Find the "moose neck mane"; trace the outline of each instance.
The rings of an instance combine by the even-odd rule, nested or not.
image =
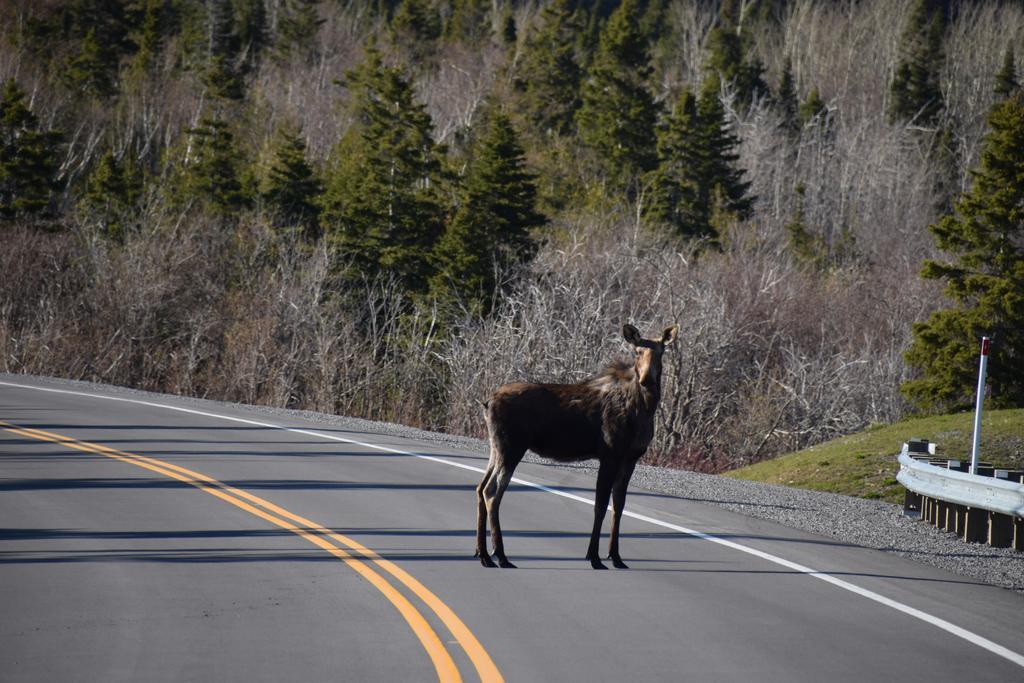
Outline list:
[[[641,383],[636,371],[635,365],[625,359],[617,359],[609,364],[605,369],[586,384],[602,392],[610,393],[612,392],[626,394],[628,402],[642,410],[653,414],[657,407],[661,394],[660,378],[649,375],[646,382]]]

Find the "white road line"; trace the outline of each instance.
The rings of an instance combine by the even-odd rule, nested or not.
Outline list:
[[[754,556],[820,580],[925,622],[978,646],[1019,666],[1024,668],[1024,656],[986,638],[943,619],[833,576],[760,550],[682,526],[626,510],[623,515],[657,526],[686,534]],[[249,425],[280,430],[363,447],[384,452],[414,457],[483,474],[484,469],[439,457],[407,451],[316,431],[284,426],[276,424],[143,400],[0,381],[0,386],[4,386],[136,404]],[[515,477],[513,482],[592,506],[594,500]]]

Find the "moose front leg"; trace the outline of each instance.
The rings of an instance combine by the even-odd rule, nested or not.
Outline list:
[[[477,524],[475,557],[480,558],[482,565],[486,567],[496,567],[487,550],[486,529],[488,512],[485,497],[489,488],[493,492],[494,485],[493,480],[494,467],[489,465],[481,481],[476,490],[477,496]]]
[[[612,505],[613,513],[610,536],[609,549],[609,557],[615,567],[621,569],[627,569],[628,565],[623,562],[619,553],[619,536],[620,522],[625,503],[627,489],[636,464],[636,460],[623,466],[612,487]]]
[[[608,569],[601,561],[599,550],[599,539],[605,513],[607,509],[612,487],[616,473],[616,469],[611,462],[601,460],[599,468],[595,493],[594,516],[594,522],[586,559],[590,560],[593,569]]]

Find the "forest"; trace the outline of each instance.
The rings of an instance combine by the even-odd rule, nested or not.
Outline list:
[[[1024,407],[1024,100],[1018,79],[1024,12],[1021,2],[930,0],[6,0],[0,14],[0,371],[57,376],[207,398],[343,414],[477,436],[485,432],[479,402],[507,380],[579,382],[627,350],[620,329],[628,321],[650,335],[676,323],[680,338],[665,358],[662,405],[648,462],[709,472],[723,471],[921,412],[952,412],[973,405],[980,337],[993,337],[988,402],[997,407]]]

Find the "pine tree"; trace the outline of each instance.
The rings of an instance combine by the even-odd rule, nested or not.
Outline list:
[[[799,109],[795,80],[792,69],[792,59],[787,56],[785,61],[776,99],[778,109],[782,119],[781,127],[791,134],[798,131],[800,126]]]
[[[208,0],[208,56],[204,76],[204,82],[214,97],[232,100],[241,100],[244,94],[244,85],[237,60],[239,52],[239,40],[235,27],[235,13],[231,0]]]
[[[191,199],[209,207],[222,218],[236,215],[249,204],[249,199],[241,180],[240,155],[229,125],[217,117],[203,117],[198,127],[189,130],[191,158],[186,161],[181,185],[182,199]]]
[[[440,195],[440,183],[443,179],[442,150],[433,140],[432,122],[423,105],[416,102],[411,85],[399,69],[384,65],[379,51],[371,47],[363,64],[346,75],[357,122],[339,143],[334,154],[336,164],[328,180],[324,196],[322,219],[325,231],[357,273],[372,276],[382,273],[394,275],[407,290],[424,291],[430,272],[429,254],[443,227],[445,208]]]
[[[431,291],[439,300],[459,296],[475,313],[488,314],[500,284],[495,279],[496,273],[502,273],[532,256],[536,246],[530,232],[547,221],[536,209],[537,195],[534,176],[525,169],[524,153],[508,117],[498,112],[491,116],[486,133],[474,146],[461,193],[459,208],[436,246],[434,258],[438,270],[431,279]]]
[[[317,204],[322,188],[319,180],[306,158],[306,145],[298,127],[282,126],[278,132],[271,166],[264,181],[261,194],[268,206],[275,211],[286,224],[302,227],[307,237],[315,237],[319,208]]]
[[[163,16],[163,0],[145,0],[143,17],[139,33],[136,42],[138,46],[136,53],[132,59],[129,71],[129,79],[133,81],[136,86],[146,81],[151,70],[155,67],[163,46],[162,20]]]
[[[491,36],[492,32],[491,10],[492,6],[491,0],[453,0],[451,14],[445,33],[449,40],[462,42],[467,45],[477,45]]]
[[[316,37],[325,20],[320,17],[319,10],[320,0],[285,0],[279,7],[277,34],[273,50],[273,59],[279,62],[285,62],[296,56],[309,62],[316,53]]]
[[[582,87],[582,105],[576,113],[576,120],[582,142],[596,152],[606,174],[615,184],[624,188],[657,164],[654,133],[659,109],[647,87],[651,72],[647,38],[639,27],[640,9],[639,0],[624,0],[611,16],[601,35],[598,49]]]
[[[78,54],[68,61],[62,73],[62,78],[72,90],[81,95],[88,95],[100,98],[108,97],[115,92],[113,73],[116,63],[115,58],[106,47],[100,45],[97,39],[95,29],[90,29],[81,42]]]
[[[576,57],[579,28],[572,7],[573,0],[555,0],[541,11],[538,29],[526,38],[521,64],[516,75],[516,87],[520,94],[518,102],[532,128],[547,136],[555,134],[564,135],[571,132],[575,113],[580,105],[579,93],[581,73]]]
[[[697,238],[710,236],[709,211],[706,192],[702,193],[699,171],[703,164],[704,151],[701,146],[701,127],[697,112],[697,99],[688,88],[680,96],[673,110],[658,132],[657,145],[659,164],[651,176],[651,187],[647,210],[648,218],[672,226],[675,232],[684,237]]]
[[[736,166],[739,140],[730,130],[715,85],[706,82],[699,99],[688,90],[683,92],[673,112],[659,132],[658,139],[659,166],[649,177],[652,196],[646,214],[654,220],[671,226],[676,233],[684,237],[717,240],[720,236],[717,224],[724,213],[743,219],[749,216],[753,200],[747,194],[750,183],[743,180],[744,172]],[[707,81],[715,79],[714,75],[709,75]]]
[[[514,47],[518,39],[518,32],[515,18],[512,12],[511,4],[507,4],[504,8],[500,20],[500,34],[502,43],[506,48],[510,48]]]
[[[241,62],[242,71],[247,73],[257,68],[265,50],[268,46],[270,41],[270,33],[269,20],[264,0],[234,0],[236,28],[238,39],[239,53],[238,57]]]
[[[100,159],[87,181],[84,193],[79,201],[79,208],[88,216],[99,223],[109,237],[118,241],[123,241],[127,229],[131,222],[134,208],[141,194],[142,184],[139,173],[128,164],[124,164],[117,159],[112,150],[108,149]]]
[[[914,340],[906,355],[907,362],[921,371],[921,377],[903,384],[904,393],[922,408],[957,408],[971,405],[974,396],[979,339],[982,335],[994,338],[988,369],[992,402],[999,407],[1024,407],[1024,209],[1024,94],[1018,93],[994,106],[988,117],[988,132],[970,191],[960,198],[953,212],[929,227],[939,248],[949,256],[947,261],[926,260],[921,277],[945,281],[947,294],[954,307],[934,313],[928,321],[913,325]]]
[[[697,107],[698,119],[701,125],[701,140],[704,158],[701,170],[704,186],[718,192],[722,199],[720,208],[742,219],[749,217],[754,199],[747,195],[751,183],[744,180],[744,171],[737,166],[740,140],[732,131],[727,119],[725,110],[718,95],[717,82],[712,78],[703,86]]]
[[[827,264],[828,252],[826,243],[819,235],[815,234],[807,227],[805,217],[805,200],[806,188],[803,183],[798,183],[795,190],[797,196],[795,212],[793,217],[784,227],[787,238],[787,245],[797,262],[807,265],[816,270],[820,270]]]
[[[718,24],[709,32],[707,40],[708,56],[705,66],[706,72],[716,89],[720,89],[722,84],[727,84],[734,89],[739,103],[747,107],[755,98],[769,94],[769,89],[763,78],[764,69],[759,59],[748,57],[743,34],[740,28],[740,9],[730,2],[724,2],[721,7]]]
[[[1003,63],[1001,69],[996,73],[994,91],[998,99],[1005,99],[1010,97],[1020,89],[1020,84],[1017,78],[1014,50],[1012,40],[1007,46],[1003,56]]]
[[[441,17],[430,0],[402,0],[398,6],[390,22],[391,29],[398,37],[427,45],[431,45],[441,37],[442,33]]]
[[[827,107],[817,88],[815,86],[808,95],[808,98],[799,106],[799,118],[803,126],[811,125],[817,118],[823,114],[827,114]]]
[[[25,94],[12,77],[5,82],[0,100],[0,219],[10,219],[24,215],[37,215],[43,213],[49,206],[56,184],[58,165],[56,154],[61,135],[57,132],[40,130],[38,120],[25,102]]]
[[[901,45],[901,59],[896,69],[890,88],[891,100],[889,114],[890,122],[902,121],[924,126],[936,125],[944,104],[939,82],[939,70],[943,62],[943,37],[945,29],[944,11],[938,0],[917,0],[903,33]]]

